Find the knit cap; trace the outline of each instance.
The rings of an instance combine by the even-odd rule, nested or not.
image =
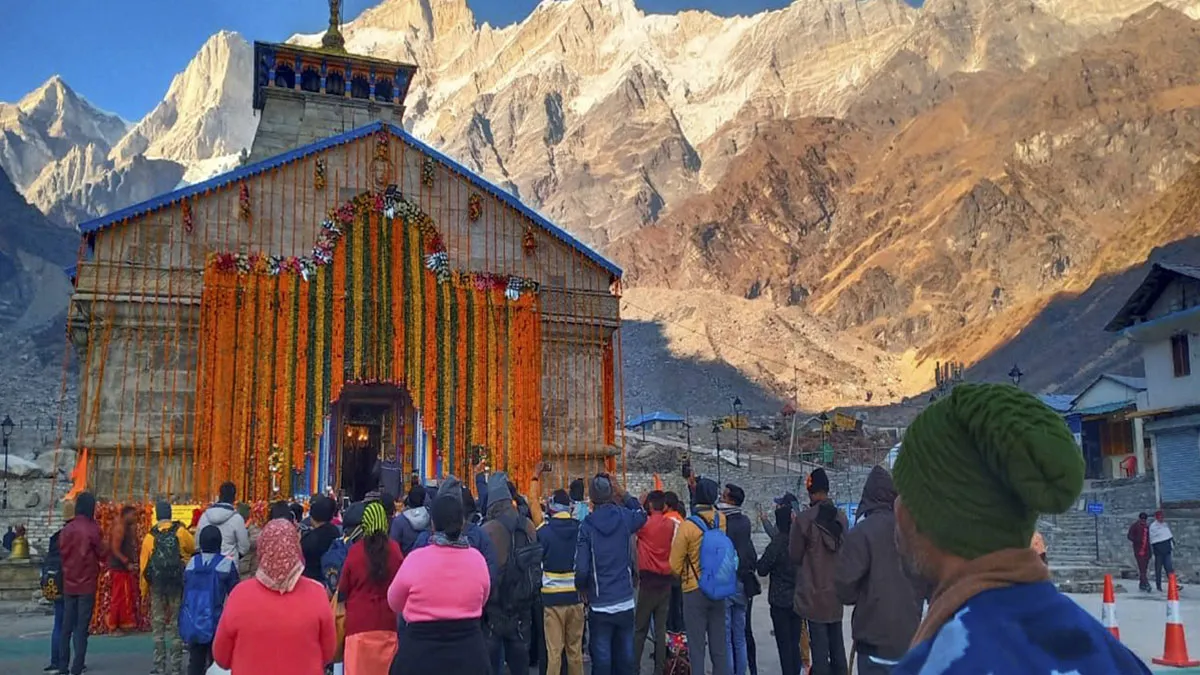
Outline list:
[[[1039,513],[1062,513],[1072,506],[1081,492],[1085,469],[1080,451],[1063,420],[1035,397],[1011,385],[987,384],[963,384],[924,410],[907,430],[894,469],[894,483],[918,530],[942,550],[970,560],[1003,549],[1028,547]]]

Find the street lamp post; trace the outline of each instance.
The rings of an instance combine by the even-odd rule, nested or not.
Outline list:
[[[4,419],[0,424],[0,432],[2,432],[2,436],[4,451],[4,467],[3,498],[0,507],[7,509],[9,492],[8,488],[9,440],[15,425],[11,419],[7,414]]]
[[[740,469],[740,416],[739,411],[742,405],[740,398],[735,396],[732,401],[732,406],[734,414],[733,419],[733,424],[735,431],[735,462]]]
[[[1020,369],[1018,365],[1015,363],[1013,367],[1008,374],[1014,385],[1020,387],[1020,382],[1024,374]]]

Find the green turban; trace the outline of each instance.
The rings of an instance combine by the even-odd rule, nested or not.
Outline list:
[[[1029,547],[1039,513],[1063,513],[1075,503],[1082,489],[1085,471],[1082,455],[1064,421],[1035,397],[1007,384],[963,384],[922,412],[907,430],[894,469],[894,483],[918,530],[930,538],[939,549],[970,560],[998,550]]]

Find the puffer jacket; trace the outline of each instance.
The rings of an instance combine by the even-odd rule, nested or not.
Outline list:
[[[913,579],[904,572],[894,538],[895,520],[893,504],[897,495],[890,473],[878,465],[872,471],[865,485],[858,511],[861,521],[846,534],[837,562],[835,582],[838,599],[845,605],[854,605],[852,624],[852,638],[869,652],[893,661],[906,653],[921,619],[924,584]]]
[[[783,530],[776,533],[764,551],[756,566],[756,571],[760,576],[769,577],[768,602],[771,607],[786,608],[794,607],[796,567],[789,558],[790,530]]]
[[[795,597],[795,610],[802,618],[820,623],[836,623],[842,621],[843,607],[837,596],[835,585],[835,576],[838,556],[847,528],[846,516],[828,499],[812,504],[810,508],[800,513],[793,522],[789,544],[789,557],[798,567]]]
[[[400,546],[402,552],[406,557],[413,549],[419,534],[431,530],[431,516],[428,506],[421,506],[405,510],[392,521],[389,534]]]
[[[576,583],[578,588],[585,589],[592,610],[618,612],[634,609],[634,594],[632,570],[633,536],[646,522],[647,516],[634,496],[626,494],[623,505],[607,504],[599,506],[585,519],[580,528],[575,557]]]
[[[199,534],[207,525],[215,525],[220,531],[222,536],[221,553],[236,559],[247,555],[250,550],[250,539],[244,519],[231,504],[218,502],[211,505],[201,516],[195,531]]]

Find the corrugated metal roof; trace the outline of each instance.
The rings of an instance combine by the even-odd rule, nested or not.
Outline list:
[[[1200,280],[1200,267],[1188,264],[1154,263],[1142,282],[1129,297],[1121,308],[1105,327],[1107,332],[1116,332],[1137,324],[1150,309],[1168,284],[1178,276],[1183,276]]]
[[[1135,407],[1136,403],[1134,400],[1121,401],[1103,404],[1077,409],[1073,409],[1069,411],[1072,414],[1076,414],[1084,416],[1095,415],[1102,415],[1121,410],[1126,408]]]
[[[362,127],[306,145],[265,160],[237,168],[208,180],[178,189],[78,225],[82,234],[94,233],[128,219],[144,215],[178,203],[186,198],[216,189],[302,159],[321,151],[357,140],[384,129],[458,173],[480,189],[490,194],[532,220],[560,240],[579,251],[618,279],[624,274],[618,266],[521,201],[509,192],[485,179],[443,153],[433,148],[398,126],[377,120]]]
[[[1075,394],[1042,394],[1037,397],[1046,405],[1057,412],[1062,413],[1068,411],[1077,397]]]
[[[1105,374],[1101,376],[1133,389],[1144,392],[1147,388],[1146,378],[1112,374]]]
[[[684,418],[675,413],[664,411],[657,411],[649,413],[633,418],[627,422],[626,428],[635,428],[651,422],[676,422],[681,423],[685,421]]]

